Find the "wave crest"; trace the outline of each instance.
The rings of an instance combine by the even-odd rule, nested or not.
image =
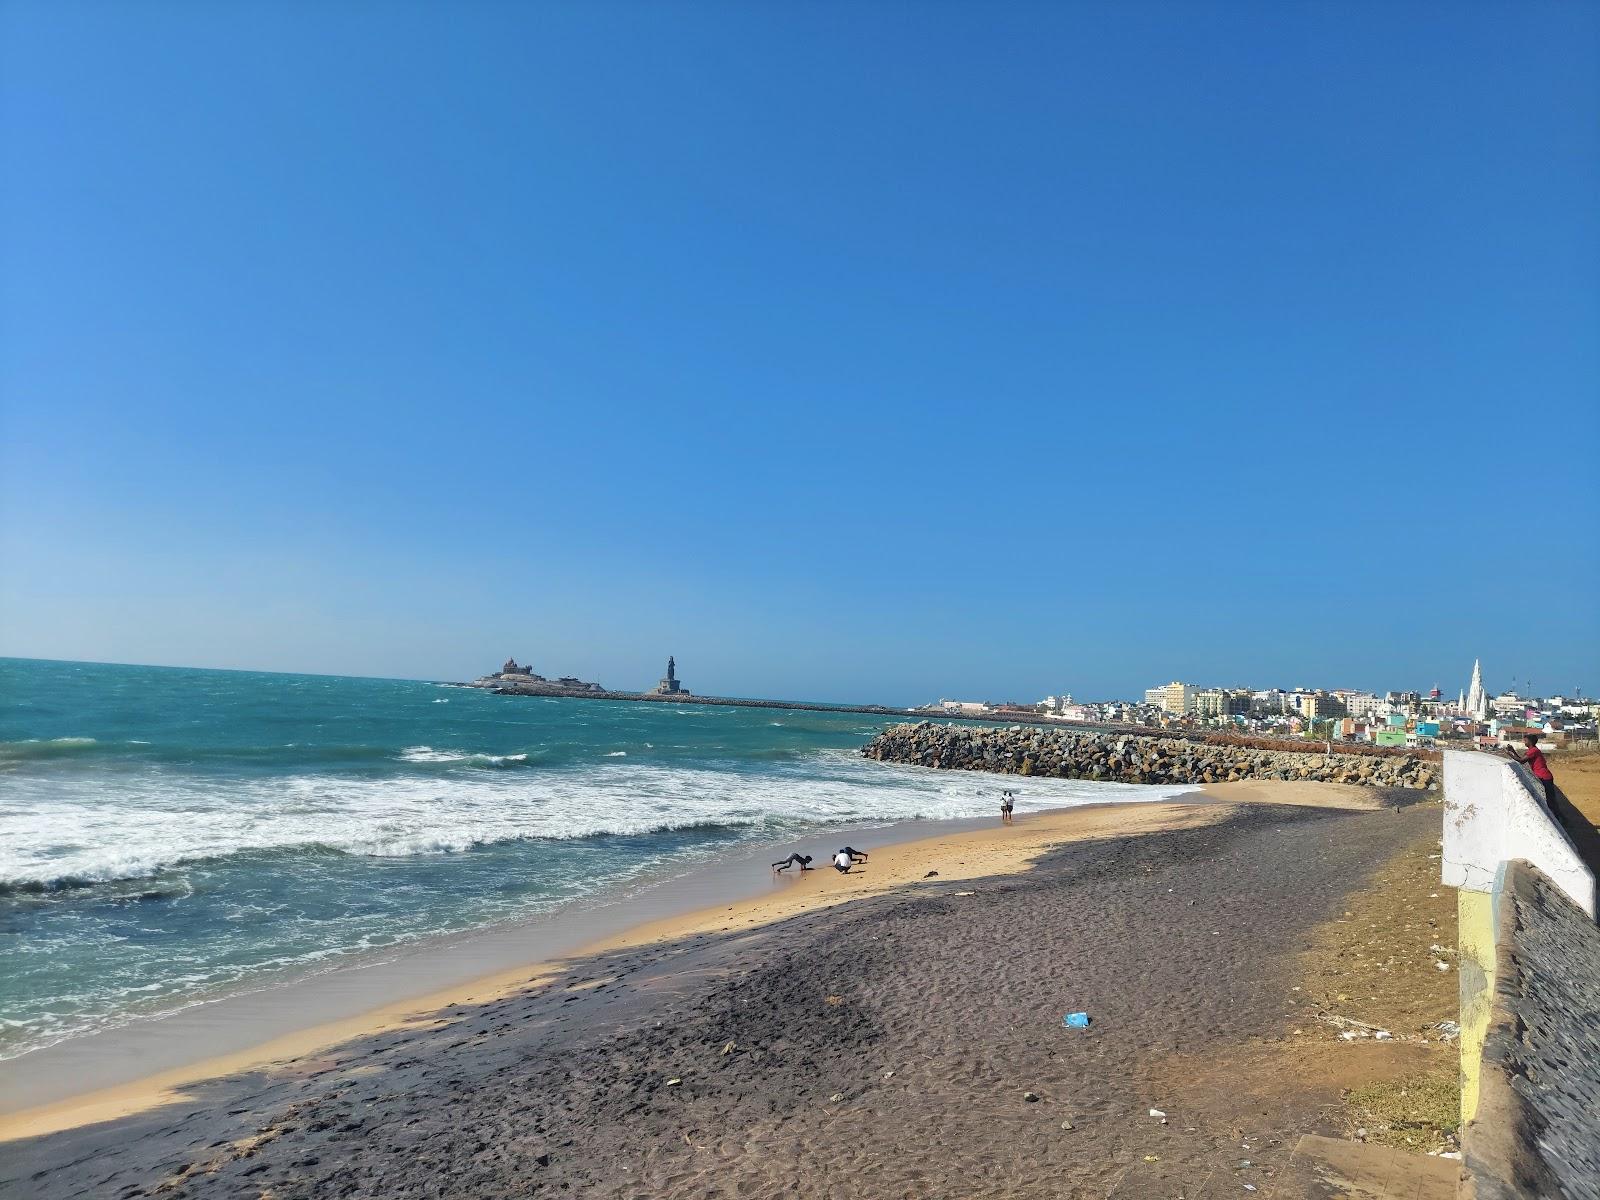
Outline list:
[[[99,743],[94,737],[63,737],[51,739],[30,739],[8,742],[0,742],[0,762],[15,762],[64,757],[93,750]]]
[[[530,755],[526,752],[504,755],[452,750],[438,750],[425,745],[406,748],[396,757],[401,761],[414,764],[457,764],[491,766],[502,766],[522,764],[529,761]]]

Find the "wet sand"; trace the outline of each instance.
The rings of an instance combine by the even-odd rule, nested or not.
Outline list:
[[[1287,970],[1307,934],[1402,836],[1413,836],[1438,813],[1176,803],[1060,813],[1098,826],[1100,839],[1044,848],[1065,836],[1041,818],[983,836],[957,833],[874,859],[861,874],[813,873],[767,897],[644,930],[575,961],[544,987],[484,989],[427,1020],[367,1033],[311,1055],[194,1084],[179,1101],[111,1121],[12,1141],[0,1156],[0,1191],[7,1195],[425,1195],[730,1196],[801,1190],[820,1195],[1104,1195],[1173,1164],[1233,1153],[1240,1113],[1173,1113],[1167,1126],[1143,1114],[1174,1086],[1161,1081],[1172,1060],[1278,1035],[1288,1008]],[[1090,1031],[1062,1029],[1061,1013],[1082,1008],[1095,1017]],[[1275,1120],[1315,1121],[1319,1110],[1286,1106]],[[1115,837],[1131,818],[1151,832]]]

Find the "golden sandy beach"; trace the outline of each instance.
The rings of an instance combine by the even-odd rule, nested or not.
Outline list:
[[[626,948],[762,926],[807,912],[918,885],[930,875],[944,883],[1025,871],[1044,852],[1064,843],[1195,827],[1223,820],[1244,803],[1278,803],[1357,810],[1377,807],[1381,801],[1372,789],[1319,783],[1248,782],[1207,785],[1199,790],[1210,802],[1191,800],[1087,806],[1028,815],[1011,824],[870,848],[870,867],[842,874],[823,863],[803,874],[795,867],[779,876],[787,886],[773,893],[642,924],[587,944],[572,955],[553,961],[523,964],[450,988],[405,997],[350,1018],[316,1024],[244,1049],[46,1105],[0,1114],[0,1141],[29,1137],[124,1116],[184,1098],[186,1088],[199,1081],[271,1064],[287,1064],[354,1038],[398,1028],[427,1025],[451,1005],[480,1004],[560,980],[573,961]]]

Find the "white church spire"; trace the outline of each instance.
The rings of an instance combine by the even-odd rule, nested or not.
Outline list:
[[[1487,720],[1489,712],[1489,701],[1482,682],[1480,662],[1475,659],[1470,685],[1466,696],[1465,705],[1468,714],[1478,721]]]

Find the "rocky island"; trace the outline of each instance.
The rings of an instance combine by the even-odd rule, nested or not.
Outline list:
[[[514,657],[508,659],[499,671],[479,678],[466,686],[518,694],[561,696],[603,696],[609,694],[602,685],[569,676],[551,680],[534,672],[532,666],[520,665]]]
[[[643,692],[612,691],[599,684],[572,677],[549,679],[511,658],[498,671],[469,682],[449,685],[482,689],[501,695],[557,697],[759,708],[898,716],[908,716],[912,710],[878,705],[837,705],[791,701],[703,696],[693,694],[677,676],[675,658],[669,655],[665,674],[653,689]]]

